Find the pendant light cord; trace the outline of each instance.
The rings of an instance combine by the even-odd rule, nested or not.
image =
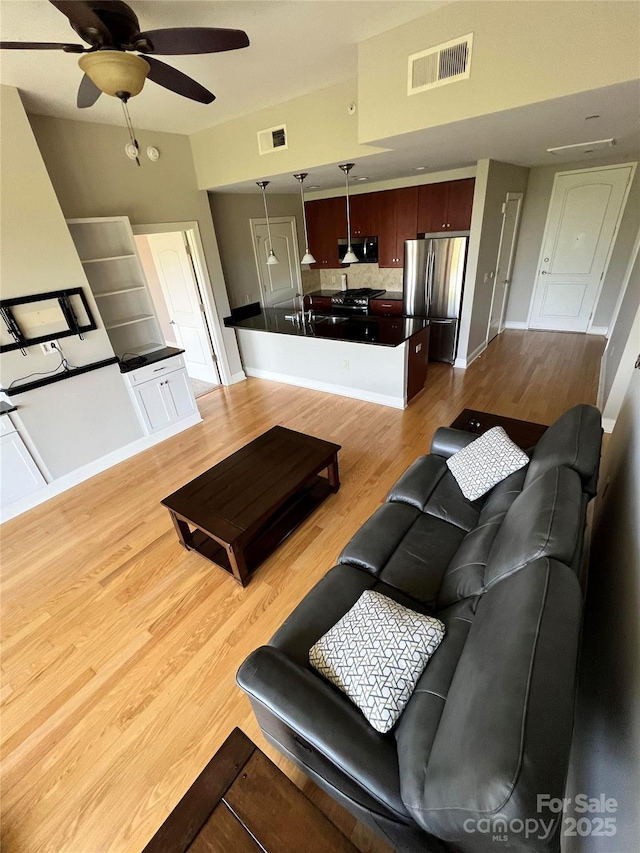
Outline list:
[[[129,133],[131,143],[136,150],[136,155],[135,159],[139,168],[141,164],[138,156],[139,146],[137,139],[135,137],[135,133],[128,110],[127,102],[124,97],[121,99],[125,120],[126,126]]]
[[[346,184],[346,208],[347,220],[348,242],[348,252],[352,251],[351,240],[350,215],[350,209],[349,186],[349,175],[348,171],[345,172]]]
[[[303,219],[305,238],[305,246],[306,254],[309,254],[308,227],[307,226],[306,211],[305,207],[302,180],[300,180],[301,203],[302,205]]]
[[[273,251],[273,245],[271,236],[270,225],[267,207],[266,198],[265,188],[263,186],[262,190],[264,207],[265,211],[265,215],[267,226],[270,251]]]

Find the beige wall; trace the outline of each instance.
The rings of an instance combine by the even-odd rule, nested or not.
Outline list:
[[[211,211],[218,239],[219,250],[231,307],[235,308],[261,299],[250,227],[250,218],[264,218],[264,206],[261,194],[217,193],[209,193]],[[299,194],[268,194],[267,202],[270,217],[287,216],[295,216],[300,257],[304,255],[304,243],[301,202]]]
[[[1,134],[0,185],[2,298],[8,298],[74,287],[82,287],[97,320],[99,314],[17,90],[3,85],[0,89]],[[140,437],[142,433],[117,366],[112,366],[22,394],[13,398],[20,417],[49,473],[55,478],[84,465]],[[3,387],[31,373],[52,371],[58,363],[57,356],[43,354],[39,346],[28,348],[26,358],[16,350],[2,355],[0,377]],[[105,329],[85,333],[84,340],[74,337],[61,338],[60,343],[70,363],[79,366],[114,356]]]
[[[495,273],[503,219],[502,206],[509,192],[525,192],[529,169],[495,161],[479,161],[477,175],[466,272],[458,358],[472,357],[486,340],[495,276],[491,277],[491,273]]]
[[[355,195],[421,185],[472,178],[476,176],[476,165],[471,166],[432,172],[421,175],[417,174],[408,177],[369,182],[361,184],[350,184],[350,196]],[[305,200],[314,200],[345,195],[345,188],[335,189],[330,189],[305,192]]]
[[[527,323],[547,215],[556,172],[628,162],[629,158],[604,157],[584,163],[579,161],[553,166],[532,168],[530,173],[522,215],[521,226],[513,272],[506,317],[507,323]],[[593,321],[594,326],[606,328],[609,324],[640,224],[640,171],[637,170],[630,192]]]
[[[217,312],[221,318],[229,314],[229,306],[213,224],[206,194],[197,188],[189,142],[187,136],[149,131],[138,131],[137,136],[143,153],[151,144],[160,150],[160,159],[154,163],[143,154],[141,168],[125,156],[124,148],[127,138],[125,127],[59,119],[33,115],[30,119],[36,138],[64,214],[66,218],[117,215],[128,215],[133,225],[191,221],[198,221]],[[232,375],[242,369],[233,330],[222,329]]]
[[[449,4],[427,15],[362,42],[358,47],[358,138],[360,143],[369,143],[417,130],[436,126],[601,87],[637,78],[640,47],[640,6],[634,2],[599,2],[592,0],[572,2],[484,2],[477,0]],[[408,56],[468,33],[474,36],[470,78],[410,96],[407,92]]]
[[[278,174],[307,170],[316,166],[367,156],[383,149],[359,145],[357,138],[357,117],[348,114],[346,107],[357,99],[357,83],[353,80],[332,86],[237,119],[196,133],[190,137],[198,183],[202,189],[211,189],[249,180],[257,180]],[[257,132],[286,123],[288,148],[261,155],[258,149]]]
[[[630,270],[627,284],[616,319],[612,322],[612,326],[604,357],[604,369],[602,377],[601,399],[605,408],[619,367],[640,306],[640,254],[638,250],[639,232],[635,248],[635,258]],[[636,338],[633,342],[637,348],[637,353],[633,353],[633,360],[640,351],[640,335],[636,334]]]

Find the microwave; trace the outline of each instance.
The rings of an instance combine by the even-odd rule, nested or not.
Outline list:
[[[353,237],[351,243],[352,248],[359,262],[364,263],[378,263],[378,239],[376,235],[372,237]],[[342,262],[347,251],[348,243],[348,239],[338,239],[338,252],[339,260]]]

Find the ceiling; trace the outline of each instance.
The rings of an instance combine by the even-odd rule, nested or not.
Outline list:
[[[139,18],[141,30],[168,27],[205,26],[244,29],[252,42],[247,49],[203,56],[167,57],[166,61],[191,76],[215,93],[217,99],[210,106],[195,103],[148,82],[142,94],[131,101],[130,109],[135,127],[188,134],[351,78],[357,75],[357,43],[445,5],[447,0],[259,0],[255,2],[198,2],[194,0],[127,0]],[[75,55],[61,52],[2,51],[0,57],[0,83],[20,88],[27,111],[70,119],[116,124],[121,122],[121,108],[116,99],[104,96],[90,109],[78,110],[74,102],[81,75]],[[0,38],[7,41],[80,41],[64,16],[46,0],[0,0]]]

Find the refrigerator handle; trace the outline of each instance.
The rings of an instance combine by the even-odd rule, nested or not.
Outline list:
[[[435,262],[435,254],[433,251],[428,254],[427,269],[427,290],[426,297],[427,315],[431,314],[431,304],[433,289],[433,278]]]

